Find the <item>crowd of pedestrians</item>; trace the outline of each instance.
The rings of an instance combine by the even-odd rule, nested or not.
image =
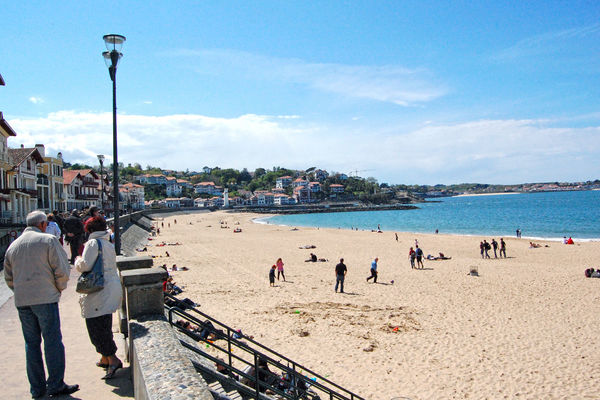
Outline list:
[[[65,364],[65,350],[62,340],[58,302],[69,281],[72,266],[82,273],[90,271],[96,262],[101,262],[104,280],[103,288],[93,293],[80,295],[81,314],[85,321],[90,341],[102,358],[95,365],[107,370],[103,379],[111,379],[124,364],[115,356],[117,348],[112,335],[112,314],[120,307],[122,300],[122,288],[116,266],[116,255],[103,213],[95,206],[81,211],[75,210],[69,213],[34,211],[26,216],[26,229],[7,249],[4,262],[4,275],[7,285],[14,293],[14,299],[22,329],[25,345],[26,370],[32,398],[53,397],[71,394],[79,390],[79,384],[69,385],[64,382]],[[62,245],[65,241],[70,245],[70,258]],[[44,357],[42,357],[42,338],[44,343]]]

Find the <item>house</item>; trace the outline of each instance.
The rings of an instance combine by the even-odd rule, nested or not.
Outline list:
[[[194,207],[197,207],[202,208],[207,207],[208,200],[200,198],[196,198],[195,200],[194,198]]]
[[[180,200],[180,207],[194,207],[194,200],[188,197],[180,197],[179,202]]]
[[[273,193],[265,191],[256,191],[255,194],[257,198],[257,205],[262,206],[266,206],[273,205],[274,203],[274,197]]]
[[[8,148],[7,139],[12,136],[16,136],[16,134],[12,128],[4,118],[2,112],[0,112],[0,193],[0,223],[7,224],[12,222],[11,196],[7,178],[7,171],[13,168],[9,162],[8,157]]]
[[[67,210],[77,209],[81,210],[85,207],[97,206],[101,206],[100,188],[101,184],[100,176],[92,169],[84,169],[82,170],[63,170],[63,186],[67,204],[66,206]]]
[[[166,195],[169,197],[176,196],[180,196],[182,193],[182,186],[177,183],[177,179],[174,177],[167,177],[166,180]]]
[[[314,171],[315,179],[321,182],[328,178],[329,175],[327,171],[319,169],[318,169]]]
[[[180,199],[178,198],[167,198],[163,201],[165,201],[165,206],[168,208],[180,208]]]
[[[299,186],[294,188],[293,193],[293,197],[297,203],[306,203],[311,201],[310,190],[305,186]]]
[[[146,175],[141,175],[139,178],[140,183],[145,184],[153,184],[166,185],[167,181],[167,177],[161,174],[144,174]]]
[[[290,205],[295,204],[295,202],[294,198],[284,194],[275,194],[274,197],[274,204],[277,205]]]
[[[182,187],[183,188],[189,189],[193,189],[193,184],[190,182],[186,180],[182,179],[177,179],[176,181],[178,185]]]
[[[194,186],[194,190],[196,194],[212,194],[215,189],[215,185],[214,182],[200,182]]]
[[[137,210],[141,210],[145,208],[144,200],[145,194],[144,186],[133,183],[127,183],[120,186],[120,190],[119,190],[123,197],[123,202],[127,205],[127,209],[133,211]]]
[[[214,196],[209,199],[208,204],[209,207],[223,207],[224,203],[224,199],[223,198],[218,196]]]
[[[309,182],[307,180],[300,178],[298,178],[292,182],[292,186],[295,188],[300,187],[304,187],[308,186]]]
[[[317,193],[321,191],[321,184],[318,182],[310,182],[308,186],[309,190],[313,193]]]
[[[58,153],[57,158],[45,156],[45,147],[42,143],[34,145],[42,157],[44,162],[38,165],[37,181],[38,201],[37,208],[49,213],[55,210],[60,211],[67,211],[66,204],[66,197],[64,193],[63,166],[62,154]]]
[[[8,148],[8,159],[9,163],[12,167],[10,171],[7,171],[7,181],[10,189],[11,199],[12,223],[24,223],[26,215],[37,208],[38,204],[37,197],[37,166],[44,162],[43,158],[36,148],[26,148],[22,146],[16,149]]]
[[[344,191],[344,185],[338,184],[331,184],[330,187],[330,192],[333,193],[343,193]]]
[[[292,178],[293,179],[291,176],[283,176],[276,179],[276,188],[283,189],[284,189],[289,186],[292,182]]]

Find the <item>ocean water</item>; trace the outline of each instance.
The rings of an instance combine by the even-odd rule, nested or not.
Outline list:
[[[451,197],[442,199],[438,202],[429,202],[417,205],[420,209],[410,210],[376,211],[283,215],[262,219],[256,222],[294,226],[326,227],[348,229],[352,227],[367,230],[377,229],[378,223],[383,231],[433,233],[436,229],[445,234],[505,236],[515,236],[516,229],[521,229],[523,237],[556,240],[571,236],[575,239],[600,240],[600,191],[573,191],[567,192],[526,193],[521,194]]]

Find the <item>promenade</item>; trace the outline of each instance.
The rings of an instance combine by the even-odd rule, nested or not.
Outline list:
[[[78,300],[79,295],[75,291],[76,280],[79,274],[76,270],[72,269],[68,287],[63,293],[60,303],[61,326],[66,353],[66,360],[65,383],[70,384],[80,384],[80,390],[71,396],[64,396],[65,399],[112,399],[133,398],[133,386],[130,379],[129,366],[125,363],[124,342],[122,334],[115,334],[115,338],[118,348],[117,356],[124,361],[124,369],[118,371],[114,379],[106,381],[101,379],[105,371],[95,366],[95,362],[100,359],[89,339],[84,320],[81,316]],[[3,378],[4,386],[1,397],[5,399],[30,399],[29,386],[26,374],[24,341],[21,330],[21,326],[14,303],[13,296],[4,303],[0,302],[0,337],[2,337],[2,363],[0,363],[0,374]],[[4,275],[3,270],[0,274],[2,282],[0,286],[0,300],[3,293],[6,297],[7,289],[4,281]],[[117,313],[113,317],[113,331],[116,332]]]

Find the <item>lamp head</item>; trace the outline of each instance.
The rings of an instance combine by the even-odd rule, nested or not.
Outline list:
[[[126,40],[124,36],[116,34],[108,34],[103,36],[107,50],[110,52],[114,51],[119,52],[120,52],[123,44]]]

